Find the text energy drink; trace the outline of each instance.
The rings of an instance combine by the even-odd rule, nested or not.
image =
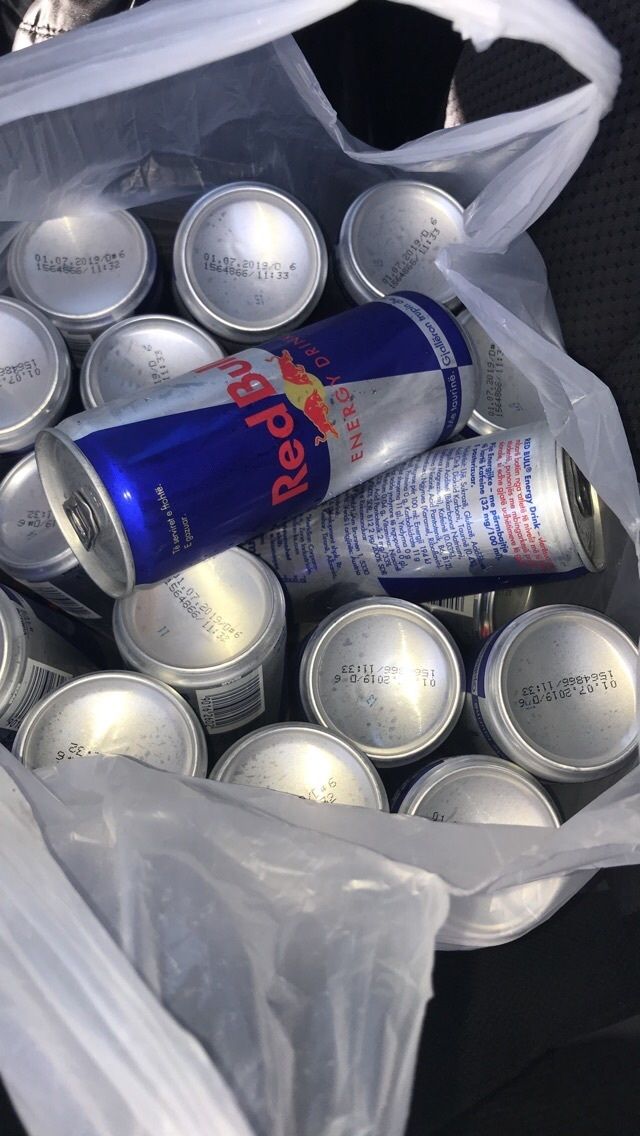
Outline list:
[[[42,434],[37,445],[38,466],[54,515],[84,568],[105,591],[114,596],[127,594],[135,585],[160,580],[252,536],[450,437],[465,423],[476,399],[476,372],[467,342],[454,317],[437,303],[415,293],[399,293],[227,358],[221,359],[132,399],[85,412]]]
[[[277,571],[299,612],[330,610],[338,604],[362,596],[388,594],[420,603],[444,596],[458,596],[551,574],[579,573],[602,568],[602,537],[598,498],[566,453],[556,443],[545,424],[451,444],[415,458],[354,489],[328,504],[297,518],[246,545]]]

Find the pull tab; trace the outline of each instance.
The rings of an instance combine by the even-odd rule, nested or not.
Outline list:
[[[83,548],[88,551],[94,546],[99,532],[99,525],[95,514],[91,506],[84,496],[80,491],[75,491],[70,497],[65,500],[63,505],[64,511],[71,525]]]
[[[570,471],[573,494],[580,513],[584,518],[592,518],[594,514],[593,503],[592,488],[590,483],[585,477],[572,459],[569,459],[569,471]]]

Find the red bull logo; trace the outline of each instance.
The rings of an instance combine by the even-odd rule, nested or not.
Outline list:
[[[315,446],[327,442],[330,436],[339,438],[339,434],[334,424],[329,418],[329,408],[324,385],[318,377],[308,372],[302,364],[295,363],[289,351],[285,348],[281,355],[272,357],[279,365],[284,384],[284,394],[288,401],[305,415],[318,431],[315,441]]]

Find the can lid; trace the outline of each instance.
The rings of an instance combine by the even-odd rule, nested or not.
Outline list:
[[[558,481],[563,510],[568,528],[578,553],[585,567],[590,571],[601,571],[605,564],[603,528],[600,501],[595,490],[566,451],[556,444],[556,458]]]
[[[14,294],[30,302],[44,312],[64,331],[97,330],[132,313],[146,296],[155,277],[157,262],[155,247],[146,227],[129,212],[121,211],[76,215],[23,225],[9,247],[7,266],[10,287]]]
[[[224,356],[223,350],[208,332],[185,320],[171,316],[154,314],[133,317],[113,325],[103,332],[93,344],[84,359],[80,379],[80,395],[85,408],[91,409],[121,398],[132,398],[141,391],[205,365]]]
[[[256,557],[241,549],[234,548],[199,563],[159,583],[137,588],[114,605],[113,630],[119,650],[128,664],[174,685],[193,688],[230,680],[265,660],[277,643],[285,624],[285,602],[283,590],[273,571]]]
[[[27,304],[5,296],[0,296],[0,452],[17,452],[33,444],[39,431],[57,420],[62,413],[70,391],[71,369],[68,351],[58,331],[47,319]]]
[[[0,483],[0,565],[9,575],[26,582],[50,579],[76,567],[78,563],[57,525],[49,506],[38,472],[34,453],[29,453],[15,464]]]
[[[24,637],[21,622],[15,607],[8,594],[6,589],[0,586],[0,712],[4,709],[13,691],[12,676],[21,665],[21,660],[25,653]]]
[[[207,766],[207,751],[204,733],[194,712],[181,696],[166,685],[153,678],[124,671],[107,671],[83,675],[60,687],[31,708],[21,725],[14,742],[13,753],[30,769],[54,766],[61,761],[95,754],[133,757],[161,770],[187,776],[205,776]]]
[[[479,395],[477,405],[468,422],[470,428],[481,435],[545,420],[543,408],[535,386],[504,354],[474,317],[465,309],[456,317],[465,329],[475,348],[479,374]]]
[[[79,448],[61,429],[47,429],[38,436],[35,449],[38,470],[51,510],[65,539],[87,573],[102,590],[114,598],[130,593],[135,583],[135,570],[130,545],[123,526],[109,494],[98,475]]]
[[[211,772],[210,779],[291,793],[304,799],[326,803],[366,807],[388,811],[387,797],[380,777],[367,757],[345,739],[335,736],[319,726],[307,723],[288,722],[264,727],[245,736],[229,748]]]
[[[380,766],[403,764],[434,750],[450,732],[460,714],[464,698],[462,664],[459,650],[445,627],[425,610],[405,601],[384,598],[354,601],[323,621],[310,638],[301,660],[300,691],[304,711],[308,718],[350,739]]]
[[[503,759],[477,756],[460,756],[444,760],[431,767],[410,786],[398,809],[400,813],[420,816],[436,821],[469,824],[498,824],[539,827],[560,827],[560,817],[552,800],[534,778]],[[441,939],[451,945],[491,945],[523,933],[543,920],[564,886],[562,878],[551,878],[517,887],[512,887],[488,896],[452,897],[449,915]]]
[[[179,298],[194,318],[217,334],[245,343],[258,342],[277,330],[285,330],[301,323],[318,302],[326,282],[328,259],[324,240],[317,222],[300,202],[275,187],[255,182],[235,182],[217,188],[196,201],[180,224],[174,246],[174,277]]]
[[[491,594],[491,603],[487,610],[488,617],[481,637],[486,638],[495,631],[526,611],[530,610],[535,601],[534,586],[520,586],[511,588],[498,590]]]
[[[431,185],[415,180],[398,179],[384,182],[368,189],[353,201],[343,220],[338,245],[338,264],[345,287],[355,301],[361,303],[385,296],[399,289],[418,291],[441,303],[451,301],[455,295],[449,283],[435,264],[435,258],[444,246],[461,241],[464,234],[464,216],[462,206],[448,193]]]
[[[635,687],[638,651],[628,634],[601,613],[569,605],[551,605],[523,613],[506,626],[485,648],[485,656],[480,660],[484,693],[479,708],[485,723],[501,750],[517,763],[548,780],[568,781],[597,779],[624,764],[638,742]]]

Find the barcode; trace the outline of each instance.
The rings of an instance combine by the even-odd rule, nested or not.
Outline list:
[[[264,712],[265,707],[263,674],[262,666],[239,679],[216,688],[211,688],[196,691],[198,706],[202,722],[207,732],[213,734],[241,726],[251,721]]]
[[[71,675],[46,665],[38,663],[28,658],[24,677],[5,712],[0,718],[0,727],[16,731],[29,710],[49,693],[61,686],[68,681]]]
[[[429,606],[435,609],[443,609],[459,613],[472,615],[474,607],[474,596],[465,596],[463,597],[451,597],[440,599]]]
[[[97,613],[49,582],[45,583],[36,583],[30,582],[26,585],[35,593],[41,596],[71,616],[86,620],[98,620],[102,617]]]

